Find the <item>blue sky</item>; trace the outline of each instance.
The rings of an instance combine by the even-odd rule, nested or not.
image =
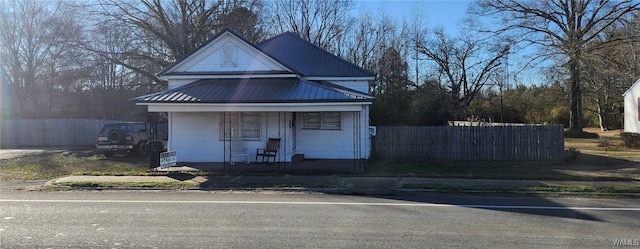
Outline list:
[[[468,4],[472,2],[468,0],[418,0],[388,0],[384,1],[378,0],[356,0],[356,9],[364,8],[374,12],[381,10],[398,20],[402,20],[403,17],[410,18],[414,10],[418,10],[427,15],[424,18],[426,22],[427,28],[432,29],[440,26],[444,26],[448,33],[456,33],[458,23],[465,17]]]
[[[458,34],[458,27],[467,14],[467,6],[474,1],[472,0],[379,0],[356,0],[356,10],[366,9],[376,14],[380,9],[400,22],[404,18],[410,19],[414,10],[422,11],[426,16],[423,17],[428,30],[443,26],[449,35],[454,36]],[[538,69],[534,67],[530,67],[520,72],[516,75],[519,79],[517,83],[532,84],[539,84],[545,80],[540,78]],[[522,69],[516,65],[523,54],[516,53],[510,56],[510,71]],[[489,20],[485,20],[485,25],[490,25]]]

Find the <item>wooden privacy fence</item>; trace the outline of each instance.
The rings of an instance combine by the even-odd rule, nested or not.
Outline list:
[[[0,123],[0,147],[5,148],[15,148],[27,146],[95,146],[95,138],[103,124],[113,122],[118,122],[120,121],[108,120],[82,119],[25,119],[23,120],[2,120]]]
[[[516,126],[441,126],[427,127],[405,126],[377,126],[377,136],[372,138],[372,156],[379,159],[408,161],[415,160],[457,161],[524,161],[547,160],[563,160],[564,146],[563,125],[518,125]]]

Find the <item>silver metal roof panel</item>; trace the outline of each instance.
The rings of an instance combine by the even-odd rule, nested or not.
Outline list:
[[[304,102],[368,102],[373,101],[373,97],[357,91],[326,82],[318,82],[302,80],[298,78],[235,78],[233,79],[204,79],[176,88],[160,92],[133,98],[134,102],[151,103],[281,103]]]

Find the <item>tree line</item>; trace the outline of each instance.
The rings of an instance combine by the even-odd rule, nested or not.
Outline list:
[[[354,0],[171,0],[99,0],[95,2],[17,0],[0,2],[0,60],[1,98],[0,117],[4,119],[74,118],[146,120],[146,109],[128,101],[133,97],[163,90],[168,86],[154,74],[186,55],[225,28],[229,28],[250,41],[256,43],[279,33],[289,31],[353,63],[378,74],[368,90],[376,99],[371,109],[371,124],[376,125],[441,125],[453,120],[565,124],[570,130],[579,132],[586,126],[599,126],[604,129],[621,127],[622,94],[640,75],[640,3],[632,0],[559,0],[539,1],[517,0],[479,0],[471,3],[459,34],[449,34],[441,27],[427,27],[428,17],[417,8],[402,19],[393,18],[383,11],[358,10]],[[521,72],[533,69],[540,83],[532,84],[530,77],[523,77]]]

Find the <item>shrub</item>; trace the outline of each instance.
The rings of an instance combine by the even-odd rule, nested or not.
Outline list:
[[[582,131],[566,131],[565,133],[565,137],[568,138],[597,138],[599,137],[597,133],[593,133]]]
[[[576,160],[581,154],[581,152],[575,148],[572,147],[565,150],[564,160],[567,162],[570,162]]]
[[[640,148],[640,135],[639,133],[623,132],[621,134],[621,138],[622,138],[627,148]]]
[[[599,142],[598,147],[609,147],[613,145],[610,142],[610,141],[609,137],[604,136],[600,136],[599,138]]]

